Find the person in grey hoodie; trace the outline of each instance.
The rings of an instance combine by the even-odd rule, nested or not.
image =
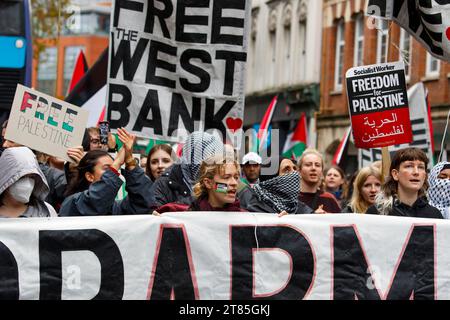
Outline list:
[[[4,150],[0,158],[0,217],[57,217],[57,214],[52,206],[44,201],[49,192],[49,187],[43,173],[40,168],[34,153],[26,147],[9,148]]]
[[[114,160],[106,151],[100,150],[93,150],[88,152],[80,161],[77,169],[77,177],[72,181],[66,192],[67,197],[64,201],[59,212],[60,216],[85,216],[135,214],[149,214],[154,206],[153,183],[149,177],[145,175],[143,169],[139,167],[133,157],[132,152],[135,136],[129,133],[124,129],[118,129],[118,137],[122,141],[123,146]],[[127,197],[119,202],[115,200],[117,194],[123,182],[120,178],[119,170],[124,163],[126,168],[122,172],[126,182]]]

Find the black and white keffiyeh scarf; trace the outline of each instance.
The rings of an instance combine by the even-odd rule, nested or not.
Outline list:
[[[187,139],[183,147],[180,160],[183,177],[187,185],[191,188],[197,181],[202,161],[217,153],[223,154],[224,145],[219,138],[211,134],[204,132],[193,132]]]
[[[430,173],[428,180],[429,184],[428,194],[429,198],[429,204],[435,207],[440,210],[442,214],[445,219],[449,219],[450,217],[449,213],[450,209],[450,179],[439,179],[438,176],[445,166],[450,165],[450,162],[441,162],[434,166]]]
[[[277,176],[273,178],[254,185],[253,188],[259,200],[264,202],[275,208],[278,212],[285,211],[291,214],[295,214],[298,208],[300,188],[300,177],[298,172],[294,172],[286,175]]]

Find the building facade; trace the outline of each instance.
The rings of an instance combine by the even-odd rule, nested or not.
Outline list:
[[[244,123],[244,128],[247,129],[259,124],[274,96],[278,95],[278,102],[271,123],[273,129],[279,129],[280,134],[281,148],[287,134],[294,129],[302,112],[306,112],[309,122],[313,124],[314,114],[319,109],[320,53],[321,44],[322,6],[322,0],[252,0],[252,19],[248,51],[246,86],[246,99]]]
[[[450,103],[449,83],[450,79],[450,67],[449,63],[433,58],[420,44],[396,24],[364,16],[367,5],[367,0],[323,0],[323,11],[322,62],[320,96],[320,112],[317,117],[317,148],[326,154],[328,162],[337,148],[350,123],[347,100],[345,78],[346,71],[355,66],[366,65],[403,60],[406,67],[406,77],[408,88],[418,82],[423,82],[429,93],[429,101],[431,105],[435,145],[435,152],[439,152],[440,144],[443,134]],[[349,150],[349,156],[356,162],[357,149],[351,144]]]
[[[72,8],[74,13],[61,32],[60,41],[54,41],[44,38],[38,40],[46,44],[45,49],[41,52],[39,58],[33,61],[33,87],[40,91],[63,99],[68,93],[68,87],[72,74],[75,62],[80,50],[84,52],[88,66],[92,66],[103,51],[108,47],[109,41],[110,16],[111,12],[111,2],[77,0],[73,1]]]

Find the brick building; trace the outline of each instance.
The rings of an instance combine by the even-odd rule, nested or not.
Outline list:
[[[252,21],[248,49],[244,127],[247,129],[259,124],[274,96],[278,94],[278,101],[271,123],[273,129],[278,129],[280,134],[280,150],[288,133],[294,129],[302,111],[306,113],[309,124],[313,126],[314,114],[319,108],[319,97],[321,34],[316,31],[321,29],[322,21],[322,0],[252,0]]]
[[[405,61],[408,88],[421,80],[429,92],[429,100],[432,107],[432,117],[435,141],[435,153],[439,151],[441,141],[450,104],[449,82],[450,78],[450,64],[433,58],[420,44],[396,24],[363,16],[367,6],[367,0],[324,0],[323,7],[322,62],[320,95],[321,93],[320,112],[317,117],[318,150],[326,153],[328,162],[337,147],[340,140],[350,124],[347,101],[345,78],[346,71],[353,66],[367,65],[400,60]],[[356,162],[357,150],[352,144],[349,149],[349,155],[353,158],[351,162]]]
[[[75,13],[72,18],[70,26],[63,29],[58,44],[47,39],[39,39],[47,46],[40,55],[38,60],[33,60],[33,75],[32,84],[34,88],[50,95],[54,95],[59,98],[64,98],[67,94],[67,92],[76,59],[80,50],[84,52],[88,65],[91,67],[100,55],[109,44],[109,32],[110,22],[111,2],[78,0],[73,2]]]

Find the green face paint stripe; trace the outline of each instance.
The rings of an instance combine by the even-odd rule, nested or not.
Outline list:
[[[221,193],[226,193],[228,192],[228,188],[227,184],[221,183],[216,183],[216,186],[215,191]]]

